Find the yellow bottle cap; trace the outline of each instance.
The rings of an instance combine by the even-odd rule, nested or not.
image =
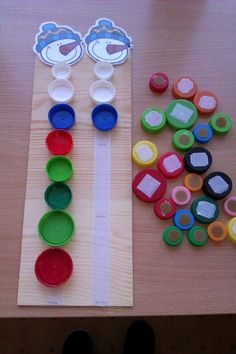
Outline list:
[[[146,140],[142,140],[135,144],[132,150],[132,156],[134,163],[140,167],[147,167],[151,166],[156,162],[158,155],[158,151],[156,147],[152,142]]]
[[[230,240],[234,243],[236,243],[236,217],[235,217],[231,219],[230,219],[228,223],[228,235]]]

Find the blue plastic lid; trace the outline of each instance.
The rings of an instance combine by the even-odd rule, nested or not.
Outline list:
[[[196,141],[202,144],[209,142],[212,139],[213,135],[213,130],[209,124],[205,124],[202,123],[198,124],[194,127],[193,134]]]
[[[179,209],[175,214],[173,218],[174,225],[180,229],[183,230],[187,230],[193,227],[195,220],[193,214],[187,209]]]
[[[74,124],[76,119],[75,117],[75,113],[74,109],[70,106],[66,104],[56,104],[58,105],[54,105],[49,111],[48,114],[48,118],[53,128],[58,129],[70,129]]]
[[[91,114],[92,121],[94,126],[99,130],[105,131],[110,130],[116,126],[118,118],[118,114],[115,108],[112,106],[108,104],[100,104],[94,108]]]

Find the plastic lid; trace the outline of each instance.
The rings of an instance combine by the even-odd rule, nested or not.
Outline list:
[[[229,196],[225,201],[223,207],[224,207],[224,211],[225,211],[227,215],[231,216],[236,217],[236,196]]]
[[[186,175],[184,179],[184,185],[192,192],[196,192],[201,190],[202,188],[203,183],[203,179],[200,175],[193,173]]]
[[[56,287],[62,285],[69,280],[72,274],[73,270],[73,263],[71,258],[69,254],[63,250],[58,248],[57,249],[53,248],[49,248],[42,252],[38,257],[35,264],[35,272],[36,276],[40,283],[46,286],[51,287]]]
[[[67,180],[72,176],[73,172],[73,167],[72,163],[70,159],[64,156],[56,156],[48,160],[46,167],[46,171],[48,175],[48,176],[52,181],[59,182],[63,182]]]
[[[191,209],[193,213],[195,218],[200,222],[204,224],[208,224],[214,221],[218,217],[220,209],[218,203],[212,199],[207,197],[199,197],[193,201],[192,206],[191,204]]]
[[[224,224],[220,221],[214,221],[214,222],[208,225],[207,230],[209,238],[213,241],[218,242],[223,241],[227,236],[227,228],[225,224]]]
[[[56,182],[48,186],[44,194],[44,198],[48,206],[53,209],[59,209],[59,210],[67,208],[71,202],[72,198],[72,193],[70,187],[64,183],[60,182]]]
[[[92,110],[91,116],[93,124],[98,130],[105,131],[113,129],[116,125],[118,120],[118,113],[116,109],[112,106],[107,104],[102,104],[97,106]]]
[[[141,167],[149,167],[153,165],[156,161],[158,156],[158,151],[156,147],[153,143],[149,141],[143,140],[144,141],[140,141],[135,144],[132,150],[132,157],[135,164]]]
[[[108,104],[112,102],[116,94],[116,91],[114,86],[111,82],[104,80],[98,80],[94,82],[93,82],[91,86],[90,87],[90,95],[94,102],[98,104]]]
[[[169,84],[169,80],[167,75],[165,73],[159,72],[153,73],[149,81],[149,86],[152,91],[158,93],[162,93],[167,90]]]
[[[201,114],[210,114],[214,112],[217,109],[218,105],[218,99],[215,94],[209,91],[204,91],[198,90],[196,94],[193,99],[193,102],[196,107]]]
[[[198,124],[194,127],[193,134],[197,142],[202,144],[207,143],[212,139],[213,135],[213,131],[210,125],[206,124]]]
[[[173,128],[177,130],[182,129],[188,129],[192,127],[195,123],[197,119],[198,115],[197,109],[196,108],[193,103],[187,100],[181,99],[176,99],[178,100],[174,100],[167,106],[166,111],[166,115],[168,124]]]
[[[73,147],[73,140],[71,135],[68,131],[60,129],[56,129],[56,130],[51,131],[48,135],[46,139],[46,144],[48,149],[52,154],[57,155],[65,155],[69,153],[72,149]]]
[[[48,93],[50,97],[54,102],[59,103],[67,103],[71,101],[74,95],[74,88],[72,84],[69,80],[63,79],[56,79],[51,82],[48,87]]]
[[[191,198],[191,194],[189,190],[186,187],[182,186],[175,186],[171,192],[171,196],[172,200],[177,204],[175,205],[186,205],[190,202]]]
[[[72,107],[66,104],[58,104],[54,106],[49,110],[48,114],[48,118],[53,128],[58,129],[70,129],[74,124],[76,119],[75,116],[75,112]]]
[[[162,198],[166,191],[167,187],[167,183],[165,178],[163,174],[158,171],[155,170],[150,168],[148,168],[139,172],[135,177],[132,185],[134,194],[141,200],[147,202],[154,202]]]
[[[52,68],[52,72],[53,76],[57,79],[69,79],[71,77],[72,71],[71,67],[68,63],[62,62],[57,62]]]
[[[148,108],[142,113],[141,118],[141,125],[144,130],[145,131],[149,133],[157,133],[161,131],[164,127],[166,124],[166,119],[165,112],[159,108]]]
[[[176,211],[176,205],[173,200],[172,200],[168,198],[161,198],[161,199],[157,201],[154,207],[154,211],[157,217],[158,217],[161,219],[168,219],[172,218]]]
[[[194,217],[192,213],[187,209],[179,209],[175,214],[173,219],[175,226],[182,230],[187,230],[191,228],[194,224]]]
[[[194,138],[193,134],[189,130],[183,129],[176,131],[172,138],[172,142],[175,148],[179,150],[180,151],[185,151],[191,148],[194,143]]]
[[[191,172],[201,174],[208,170],[210,167],[212,163],[212,156],[210,152],[210,151],[205,148],[201,147],[194,147],[187,151],[185,155],[184,160],[185,167],[188,172]]]
[[[188,99],[192,99],[196,93],[197,91],[197,85],[195,81],[191,78],[187,76],[183,76],[181,77],[176,79],[172,87],[172,92],[174,97],[179,98]]]
[[[216,113],[211,117],[210,124],[215,134],[220,135],[224,135],[229,132],[232,127],[232,121],[231,117],[227,114],[223,113]]]
[[[38,229],[41,238],[44,242],[50,246],[62,246],[68,243],[71,239],[73,235],[75,227],[74,222],[72,218],[69,214],[64,211],[58,210],[50,211],[43,215],[39,222]]]
[[[232,189],[232,181],[230,177],[226,174],[218,171],[216,172],[211,173],[204,178],[203,183],[203,187],[202,189],[204,193],[205,194],[210,197],[214,199],[219,200],[224,198],[229,195]]]
[[[182,230],[175,226],[168,226],[164,231],[162,235],[165,243],[170,246],[176,246],[180,245],[183,241],[184,237]]]
[[[227,226],[228,228],[228,234],[230,241],[233,241],[231,242],[236,243],[236,217],[233,218],[229,220],[231,221],[229,221]]]
[[[97,78],[100,79],[104,80],[108,80],[112,77],[113,73],[113,67],[111,63],[104,61],[100,61],[96,63],[94,67],[94,72]]]
[[[208,234],[205,228],[201,226],[194,226],[193,228],[188,231],[187,237],[190,243],[191,244],[198,247],[203,246],[208,242]]]
[[[175,178],[182,174],[184,170],[184,165],[182,156],[180,154],[173,152],[167,152],[160,157],[158,161],[158,167],[159,169],[166,177],[171,178]]]

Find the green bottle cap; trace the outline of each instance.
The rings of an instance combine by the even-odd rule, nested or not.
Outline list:
[[[179,130],[173,135],[172,140],[173,146],[180,151],[185,151],[189,149],[193,146],[194,142],[195,141],[194,136],[191,131],[184,129],[180,129],[182,130]]]
[[[214,200],[208,197],[200,197],[196,199],[192,202],[191,208],[192,212],[196,220],[197,220],[201,223],[206,224],[208,224],[214,221],[218,217],[220,209],[218,203]]]
[[[228,133],[232,126],[232,121],[231,117],[227,114],[223,113],[216,113],[211,117],[210,124],[215,134],[219,135],[223,135],[227,133]]]
[[[164,127],[166,124],[166,116],[164,111],[159,108],[148,108],[142,113],[141,118],[141,125],[144,130],[145,131],[149,133],[157,133],[161,131]]]
[[[72,163],[70,159],[64,156],[56,156],[48,160],[46,167],[46,171],[49,177],[52,181],[59,182],[63,182],[67,180],[72,176],[73,172],[73,168]]]
[[[196,121],[198,116],[198,112],[194,104],[191,102],[187,100],[183,99],[175,99],[177,100],[172,100],[166,109],[166,115],[167,121],[170,126],[176,130],[183,129],[188,129],[192,127]]]
[[[72,193],[70,187],[64,183],[60,182],[55,182],[47,187],[47,188],[44,195],[45,200],[49,207],[53,209],[59,209],[59,210],[67,208],[70,203],[72,199]]]
[[[203,246],[208,242],[208,235],[207,231],[204,227],[200,226],[195,226],[189,230],[187,236],[188,239],[190,243],[191,244],[198,247]]]
[[[180,245],[183,241],[184,236],[182,230],[175,226],[168,226],[163,232],[163,239],[166,244],[172,246],[176,246]]]
[[[74,222],[71,216],[67,213],[63,211],[59,210],[54,210],[44,214],[40,220],[38,225],[38,229],[40,236],[44,242],[50,246],[56,247],[57,246],[62,246],[68,243],[71,239],[73,235],[75,227]]]

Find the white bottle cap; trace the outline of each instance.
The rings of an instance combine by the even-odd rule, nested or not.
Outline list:
[[[65,79],[56,79],[51,82],[48,87],[48,93],[50,97],[54,102],[59,103],[67,103],[71,101],[74,95],[74,88],[71,82]]]
[[[111,63],[103,61],[102,61],[95,63],[94,70],[95,74],[98,79],[108,80],[112,77],[113,73],[113,67]]]
[[[57,62],[52,68],[52,72],[53,76],[57,79],[69,79],[71,77],[72,71],[71,66],[67,63],[61,62]]]
[[[110,82],[105,80],[98,80],[94,82],[93,82],[91,86],[90,87],[90,95],[92,99],[93,99],[95,103],[99,104],[103,103],[107,103],[107,104],[112,102],[115,96],[116,92],[114,85]]]

